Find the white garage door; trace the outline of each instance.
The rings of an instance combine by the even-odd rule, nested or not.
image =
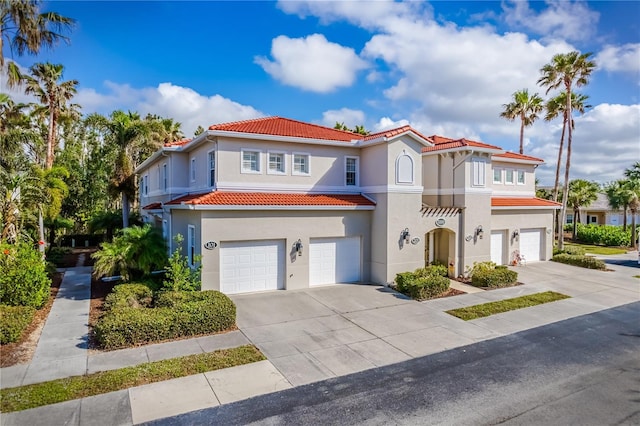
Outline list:
[[[520,242],[520,254],[524,256],[527,262],[537,261],[541,260],[541,245],[543,240],[542,235],[542,230],[538,229],[521,229],[519,238]]]
[[[270,290],[274,290],[284,288],[284,241],[243,241],[241,242],[222,242],[220,250],[221,291],[228,294]]]
[[[310,286],[339,283],[359,282],[361,277],[360,272],[361,261],[360,237],[349,237],[347,238],[333,238],[311,239],[309,248],[310,266]]]
[[[499,265],[504,264],[504,254],[503,256],[504,248],[504,231],[493,231],[491,234],[491,261]]]

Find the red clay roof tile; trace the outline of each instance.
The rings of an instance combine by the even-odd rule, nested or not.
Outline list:
[[[179,141],[176,141],[164,144],[165,147],[177,146],[181,146],[185,145],[191,141],[193,139],[189,138],[186,138]]]
[[[162,203],[158,202],[154,203],[151,203],[141,208],[144,210],[154,210],[161,209],[162,207]]]
[[[435,146],[431,147],[426,147],[422,149],[422,152],[429,152],[465,147],[473,147],[489,149],[501,150],[501,148],[497,146],[475,141],[469,140],[463,138],[455,140],[437,135],[429,136],[429,140],[432,140]]]
[[[529,160],[527,161],[545,162],[542,159],[522,154],[510,152],[506,152],[503,154],[496,154],[492,156],[495,157],[499,157],[512,159]]]
[[[346,207],[367,206],[375,206],[374,202],[359,194],[320,194],[278,193],[236,192],[217,191],[214,191],[202,194],[189,194],[175,199],[167,203],[169,205],[177,205],[181,204],[192,205],[229,205],[292,206],[342,206]]]
[[[539,198],[535,197],[528,198],[522,197],[492,197],[491,202],[491,207],[549,207],[551,208],[560,206],[561,204],[553,201]]]

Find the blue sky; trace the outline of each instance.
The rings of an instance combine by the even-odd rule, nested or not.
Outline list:
[[[332,126],[336,120],[374,130],[409,123],[423,133],[477,139],[517,151],[519,126],[497,117],[513,92],[523,88],[545,95],[545,90],[536,86],[539,70],[554,54],[576,50],[593,53],[599,67],[583,92],[589,95],[592,109],[576,120],[572,176],[605,182],[622,177],[622,170],[640,159],[640,2],[549,2],[356,2],[352,1],[220,2],[117,2],[47,1],[43,8],[74,18],[78,22],[70,35],[71,43],[34,57],[13,58],[24,68],[40,60],[65,64],[65,78],[80,81],[77,99],[85,111],[106,113],[119,108],[170,116],[183,123],[185,134],[191,134],[196,127],[272,114]],[[539,121],[525,131],[526,153],[544,158],[548,162],[538,172],[543,184],[551,183],[561,123]],[[11,93],[20,100],[24,95]]]

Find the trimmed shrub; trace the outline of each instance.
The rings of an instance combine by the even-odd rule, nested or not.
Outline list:
[[[217,291],[204,291],[202,292],[162,292],[158,294],[154,308],[119,306],[115,309],[110,310],[99,320],[94,329],[96,339],[101,346],[106,349],[114,349],[189,336],[214,333],[226,330],[235,325],[236,309],[232,301],[225,295]],[[141,288],[133,292],[137,297],[142,293]]]
[[[605,270],[607,265],[603,261],[590,256],[578,255],[573,255],[565,253],[560,254],[556,255],[550,260],[557,262],[590,269]]]
[[[578,224],[577,228],[576,237],[579,241],[589,244],[611,246],[630,246],[631,238],[631,227],[628,227],[627,232],[623,231],[623,226],[605,225],[599,225],[589,224],[591,225]]]
[[[446,277],[448,276],[448,270],[446,265],[438,264],[433,264],[422,268],[416,269],[415,273],[419,276],[423,276],[423,277],[435,275]]]
[[[108,311],[116,309],[126,308],[151,307],[153,299],[153,292],[146,284],[133,283],[131,284],[121,284],[114,287],[112,291],[105,299],[104,309]]]
[[[507,268],[503,268],[497,268],[493,269],[479,270],[472,275],[470,284],[476,287],[497,288],[506,287],[513,285],[517,281],[518,273]]]
[[[31,306],[37,308],[43,306],[49,297],[51,281],[47,274],[46,263],[37,249],[26,243],[8,244],[0,242],[0,304],[12,306]]]
[[[30,306],[8,306],[0,305],[0,344],[4,344],[16,342],[19,340],[22,334],[32,321],[36,310]]]
[[[449,289],[450,283],[449,279],[445,276],[440,275],[439,268],[428,269],[428,267],[418,269],[414,272],[410,272],[400,273],[396,275],[396,289],[400,292],[407,295],[416,300],[423,300],[435,297],[445,292]]]
[[[582,247],[574,246],[565,246],[563,250],[561,250],[556,247],[554,247],[553,252],[554,257],[555,255],[565,253],[573,255],[585,255],[585,251]]]

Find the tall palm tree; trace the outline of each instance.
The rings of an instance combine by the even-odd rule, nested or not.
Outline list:
[[[42,105],[36,108],[34,112],[48,115],[48,122],[47,145],[45,163],[45,168],[50,170],[53,165],[56,145],[57,127],[58,122],[62,115],[73,111],[76,105],[68,106],[67,103],[76,93],[77,80],[72,80],[59,82],[63,75],[63,65],[59,64],[52,64],[47,62],[34,64],[30,69],[30,75],[21,75],[21,79],[26,84],[25,93],[35,95]]]
[[[543,87],[547,88],[547,94],[552,90],[563,86],[566,97],[566,114],[568,123],[573,123],[572,106],[572,94],[573,86],[580,87],[588,84],[590,75],[596,67],[595,63],[589,59],[593,53],[580,54],[577,50],[566,54],[558,54],[554,55],[550,63],[543,66],[540,71],[542,75],[538,82]],[[565,175],[562,206],[560,224],[565,222],[567,206],[567,197],[569,180],[572,142],[573,126],[567,126],[568,133],[567,144],[567,157],[565,169]],[[558,247],[561,251],[564,247],[564,234],[559,232]]]
[[[570,182],[567,202],[572,208],[574,213],[573,228],[573,233],[572,237],[575,241],[576,235],[577,223],[580,221],[580,207],[587,207],[597,199],[600,187],[597,183],[579,179],[577,179]]]
[[[0,0],[0,69],[5,65],[3,49],[5,43],[9,46],[10,50],[19,56],[26,54],[38,54],[42,48],[51,48],[60,41],[68,41],[67,37],[61,34],[65,31],[70,30],[75,21],[70,18],[62,16],[54,12],[40,12],[41,0]],[[16,84],[19,80],[15,63],[11,62],[9,69],[9,86]]]
[[[614,210],[623,209],[623,230],[626,231],[627,229],[627,219],[628,201],[625,195],[626,191],[624,187],[626,182],[625,180],[619,180],[608,184],[605,189],[605,194],[607,195],[609,206]]]
[[[640,180],[640,162],[635,162],[630,168],[626,169],[625,168],[624,174],[626,178]]]
[[[523,89],[513,93],[513,100],[509,103],[503,105],[504,109],[499,116],[513,122],[516,118],[519,118],[521,122],[520,131],[520,142],[519,151],[522,155],[524,151],[524,128],[532,125],[538,117],[538,114],[542,111],[544,106],[542,98],[536,93],[530,96],[527,89]]]
[[[562,156],[566,129],[567,127],[568,117],[566,109],[566,92],[562,92],[555,97],[548,100],[545,105],[545,109],[546,113],[544,117],[545,121],[551,121],[561,115],[563,118],[563,123],[557,161],[554,187],[553,192],[553,201],[558,201],[559,180]],[[586,103],[588,97],[587,95],[572,93],[571,96],[572,109],[579,112],[580,114],[584,114],[585,110],[592,107]],[[575,123],[572,119],[571,125],[573,130],[575,128]]]
[[[638,249],[638,238],[636,224],[636,216],[640,208],[640,179],[629,179],[623,182],[623,198],[626,202],[629,208],[631,215],[631,248]]]

